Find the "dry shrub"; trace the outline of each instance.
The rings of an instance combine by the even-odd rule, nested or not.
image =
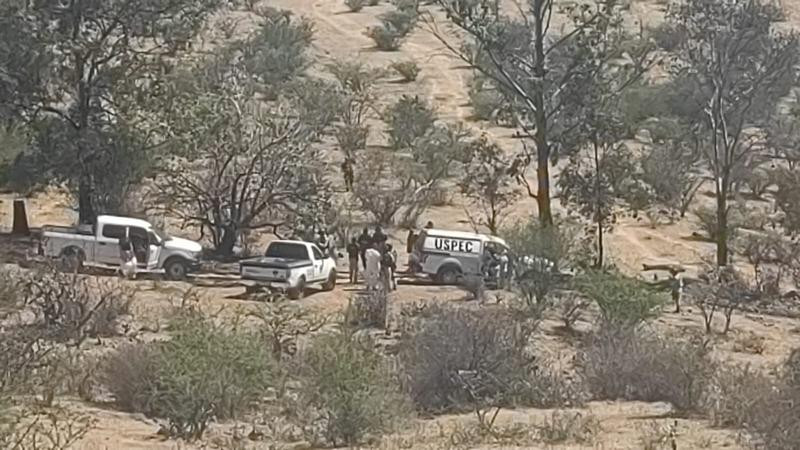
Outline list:
[[[784,450],[796,449],[800,438],[800,415],[797,411],[797,406],[800,402],[800,380],[797,376],[800,372],[800,351],[795,350],[784,364],[777,378],[772,379],[747,367],[725,367],[718,371],[713,381],[706,407],[713,424],[719,426],[744,428],[755,441],[757,448]]]
[[[653,419],[640,429],[640,436],[639,440],[643,450],[666,450],[678,447],[675,441],[676,433],[676,426],[671,425],[663,426]]]
[[[556,410],[551,413],[550,416],[545,419],[541,425],[536,426],[539,440],[548,444],[556,444],[569,442],[580,443],[586,443],[590,442],[600,433],[601,429],[599,420],[591,414],[586,414],[579,412],[560,411]]]
[[[391,64],[391,68],[397,72],[402,78],[403,82],[411,82],[416,80],[420,72],[420,69],[418,65],[415,61],[399,61]]]
[[[678,340],[672,340],[631,329],[610,329],[606,328],[588,336],[578,354],[577,361],[579,372],[593,398],[599,400],[635,400],[651,402],[662,401],[671,403],[675,409],[681,412],[693,412],[698,410],[714,369],[714,364],[705,346]]]
[[[707,236],[712,242],[718,240],[719,231],[716,208],[702,207],[694,211],[699,220],[701,229],[705,232]],[[741,213],[735,209],[732,208],[728,214],[728,241],[732,242],[743,221]]]
[[[402,340],[399,354],[404,386],[420,411],[431,412],[460,411],[476,405],[476,394],[465,389],[458,380],[468,375],[477,385],[472,388],[481,398],[481,403],[499,406],[520,404],[546,407],[581,401],[580,397],[572,385],[558,374],[549,372],[536,362],[529,349],[530,340],[535,327],[517,318],[508,309],[497,307],[475,310],[465,308],[444,307],[431,311],[427,318],[420,316]]]
[[[345,314],[347,323],[359,328],[372,327],[384,329],[387,325],[388,303],[388,299],[386,291],[382,290],[370,291],[359,294],[350,299]]]
[[[297,376],[303,386],[300,395],[301,403],[311,407],[307,418],[308,422],[304,428],[313,440],[322,440],[335,446],[361,444],[366,436],[390,431],[401,425],[402,421],[411,411],[406,397],[400,392],[392,374],[382,356],[375,351],[371,341],[362,343],[347,331],[340,331],[333,334],[324,334],[314,338],[309,347],[301,351],[298,363]]]
[[[87,337],[107,337],[119,334],[116,324],[119,317],[128,314],[134,291],[120,284],[71,274],[62,273],[52,269],[44,269],[33,273],[21,282],[21,294],[25,305],[32,309],[36,317],[36,324],[48,330],[49,337],[55,340],[80,342]]]
[[[154,381],[153,377],[156,370],[157,344],[128,344],[119,348],[105,360],[102,369],[102,382],[109,389],[115,400],[116,406],[127,412],[147,411],[148,389]]]
[[[345,4],[349,9],[352,12],[357,12],[361,10],[362,10],[366,3],[366,1],[364,0],[345,0]]]
[[[72,411],[60,406],[46,407],[34,407],[24,406],[4,414],[0,409],[0,448],[12,450],[40,449],[65,450],[73,447],[91,430],[96,420],[85,414]]]

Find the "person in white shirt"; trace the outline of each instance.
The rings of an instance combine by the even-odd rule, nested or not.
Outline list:
[[[365,253],[366,266],[365,275],[368,290],[378,290],[380,283],[380,269],[381,253],[377,250],[375,245],[368,247]]]

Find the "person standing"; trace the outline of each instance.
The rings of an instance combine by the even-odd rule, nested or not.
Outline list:
[[[382,252],[384,250],[386,243],[388,239],[387,235],[383,233],[382,229],[379,225],[375,227],[375,230],[372,236],[372,243],[376,245],[378,250]]]
[[[381,257],[381,277],[384,285],[387,291],[392,290],[396,290],[395,272],[396,270],[396,261],[397,255],[390,244],[387,244]]]
[[[349,269],[350,283],[355,285],[358,281],[358,272],[359,258],[360,250],[359,245],[355,237],[352,237],[346,248],[347,252],[349,261]]]
[[[330,241],[324,229],[320,229],[318,232],[318,236],[317,245],[323,253],[325,255],[330,255]]]
[[[353,163],[350,157],[345,157],[344,161],[342,162],[341,167],[343,174],[345,185],[346,192],[352,191],[354,179]]]
[[[366,264],[365,275],[367,286],[367,290],[372,291],[378,289],[380,284],[381,258],[381,254],[377,249],[375,243],[365,251]]]
[[[372,238],[367,227],[364,227],[362,233],[358,237],[358,244],[362,263],[362,267],[366,270],[366,266],[367,264],[365,254],[367,250],[370,246],[372,242]]]
[[[136,275],[138,262],[135,255],[133,243],[131,241],[127,236],[124,236],[119,239],[119,247],[121,263],[119,269],[120,274],[129,279],[135,279]]]

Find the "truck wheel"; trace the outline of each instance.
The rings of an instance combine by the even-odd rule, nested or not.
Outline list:
[[[288,289],[287,292],[289,299],[293,300],[297,300],[303,298],[305,291],[306,281],[305,276],[301,276],[298,282],[297,287]]]
[[[179,259],[171,259],[166,262],[164,266],[165,274],[167,279],[171,280],[176,281],[184,280],[188,272],[188,266],[183,260]]]
[[[330,291],[334,290],[336,285],[337,279],[337,274],[336,270],[332,270],[329,275],[327,280],[323,283],[322,288],[325,291]]]
[[[452,265],[448,265],[439,269],[436,277],[436,281],[440,284],[447,285],[453,285],[457,283],[462,276],[462,270],[457,266]]]
[[[73,248],[67,248],[62,253],[60,257],[59,266],[62,271],[70,273],[78,273],[82,267],[84,259],[85,259],[81,250]]]

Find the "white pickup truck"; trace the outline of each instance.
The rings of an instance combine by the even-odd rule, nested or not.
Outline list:
[[[280,240],[269,243],[265,256],[240,261],[240,273],[242,278],[246,280],[253,280],[265,284],[269,287],[286,291],[290,299],[297,299],[302,297],[308,284],[321,283],[323,290],[329,291],[335,288],[337,276],[336,263],[332,257],[323,253],[315,244],[303,241]]]
[[[46,257],[59,258],[64,268],[73,271],[84,265],[104,267],[118,267],[121,263],[119,243],[120,238],[127,237],[133,245],[139,268],[148,271],[163,271],[168,278],[175,280],[183,279],[189,273],[199,269],[202,247],[199,243],[189,240],[170,236],[158,230],[145,220],[118,216],[100,215],[94,225],[73,227],[53,226],[43,226],[39,249],[39,253]]]

